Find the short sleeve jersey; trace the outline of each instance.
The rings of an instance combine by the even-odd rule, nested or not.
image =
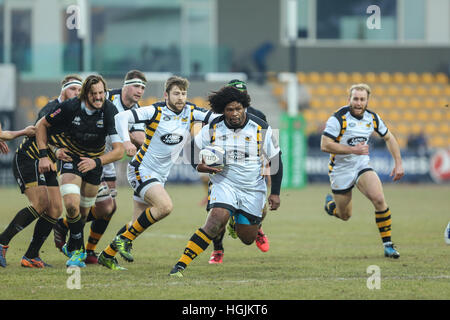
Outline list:
[[[51,135],[49,142],[58,147],[66,147],[72,155],[82,156],[94,158],[98,157],[104,153],[105,149],[105,144],[107,135],[111,137],[112,142],[121,142],[115,129],[114,116],[117,112],[116,108],[110,101],[106,100],[103,106],[100,110],[91,111],[81,102],[79,98],[73,98],[58,105],[52,113],[46,115],[46,119],[50,125],[55,127],[60,133]]]
[[[210,176],[211,183],[227,183],[237,188],[251,189],[257,191],[266,191],[266,186],[262,170],[266,160],[274,157],[281,151],[275,138],[274,140],[272,128],[266,122],[250,113],[247,113],[247,120],[241,128],[235,129],[229,126],[226,122],[224,116],[217,118],[207,126],[203,127],[200,133],[195,138],[195,144],[200,150],[209,145],[216,145],[222,147],[225,151],[225,166],[222,172]]]
[[[352,146],[354,146],[361,142],[367,144],[371,135],[375,131],[382,137],[387,134],[388,129],[380,117],[375,113],[366,109],[362,117],[359,119],[351,115],[349,106],[345,106],[341,108],[330,117],[327,122],[323,134],[328,137],[341,144]],[[331,154],[330,159],[330,171],[342,167],[351,168],[363,163],[369,163],[369,155],[341,154]]]

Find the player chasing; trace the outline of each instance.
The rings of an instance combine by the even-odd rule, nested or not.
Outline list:
[[[98,263],[110,269],[117,270],[126,270],[120,265],[115,257],[117,252],[128,262],[134,261],[131,251],[132,242],[149,227],[168,216],[173,208],[173,203],[164,186],[171,169],[189,138],[192,127],[195,121],[210,122],[214,117],[211,111],[207,111],[187,102],[187,92],[189,84],[188,80],[174,75],[166,81],[164,95],[165,101],[159,102],[147,107],[118,113],[115,118],[116,129],[122,140],[126,153],[130,156],[134,156],[132,160],[128,165],[128,180],[134,191],[133,199],[135,211],[140,213],[134,217],[131,226],[123,228],[125,230],[115,237],[108,247],[101,252],[98,258]],[[140,123],[145,124],[145,141],[136,153],[136,147],[130,140],[129,125]]]
[[[222,115],[203,128],[195,138],[195,145],[199,150],[209,145],[216,145],[224,149],[226,153],[226,166],[222,169],[207,166],[203,161],[197,167],[197,171],[210,173],[211,184],[210,203],[211,210],[204,225],[195,232],[188,242],[179,260],[170,271],[169,276],[183,277],[182,273],[191,262],[208,247],[212,240],[218,236],[226,226],[230,217],[234,217],[237,236],[246,245],[252,244],[256,239],[262,218],[263,209],[266,201],[267,186],[262,171],[265,157],[271,161],[272,179],[271,190],[268,200],[270,210],[277,210],[280,205],[280,190],[282,178],[282,166],[280,149],[272,134],[272,129],[268,124],[259,118],[244,111],[250,105],[250,98],[247,93],[227,85],[208,97],[211,107],[214,112]]]
[[[370,165],[369,149],[368,142],[370,136],[374,131],[382,137],[386,143],[388,149],[394,160],[394,167],[391,173],[394,181],[398,181],[404,176],[404,172],[399,145],[393,134],[388,129],[380,117],[375,113],[367,109],[371,91],[369,86],[365,84],[354,84],[349,91],[349,105],[341,108],[328,119],[321,140],[321,150],[330,154],[329,174],[331,187],[333,195],[327,194],[325,201],[325,212],[346,222],[352,215],[352,188],[356,185],[361,192],[371,201],[375,209],[375,219],[383,243],[385,256],[396,259],[401,257],[391,240],[391,213],[385,199],[381,182],[377,174]]]
[[[110,163],[103,166],[102,181],[96,197],[95,205],[90,210],[86,222],[91,221],[90,231],[86,245],[86,256],[85,264],[97,264],[98,260],[95,251],[98,243],[105,232],[111,219],[117,208],[116,198],[117,194],[116,183],[116,172],[114,163]],[[112,102],[118,112],[139,108],[138,102],[143,96],[147,82],[145,75],[140,70],[130,70],[125,76],[122,88],[109,90],[107,92],[106,99]],[[54,228],[54,238],[55,244],[58,249],[62,250],[66,242],[66,236],[68,232],[68,224],[66,218],[60,218]],[[140,146],[145,141],[144,124],[129,125],[129,128],[131,140],[136,146]],[[112,150],[112,142],[107,137],[105,152]],[[125,232],[125,229],[119,232]]]
[[[66,147],[68,151],[60,164],[60,177],[61,185],[60,189],[66,211],[68,226],[70,231],[69,240],[62,250],[70,259],[65,263],[68,267],[72,266],[85,267],[86,255],[83,232],[85,221],[90,209],[95,203],[101,179],[103,165],[119,160],[123,155],[123,145],[114,127],[114,115],[118,112],[113,104],[105,98],[107,88],[105,80],[100,76],[92,75],[87,77],[83,83],[79,97],[65,101],[58,105],[52,113],[48,114],[36,124],[36,143],[39,150],[39,173],[46,173],[55,170],[51,161],[48,157],[47,144],[49,143],[59,148]],[[112,150],[105,153],[105,147],[107,136],[112,140]],[[53,129],[59,133],[46,135]]]
[[[62,203],[56,171],[52,170],[41,175],[38,170],[39,156],[39,151],[36,144],[35,134],[35,127],[31,126],[26,129],[32,128],[28,135],[23,141],[16,151],[13,162],[13,172],[15,179],[18,183],[21,191],[29,200],[29,205],[18,212],[2,234],[0,234],[0,266],[6,267],[6,252],[9,243],[15,235],[37,219],[34,230],[32,239],[28,248],[21,260],[21,266],[31,268],[42,268],[51,266],[39,258],[39,251],[52,229],[57,220],[62,215]],[[65,77],[61,82],[62,86],[59,97],[49,102],[39,112],[36,122],[50,112],[63,101],[70,99],[78,95],[80,91],[82,83],[82,78],[74,74]],[[54,154],[52,148],[48,148],[47,151],[54,167],[58,155],[61,156],[65,149],[61,149]]]

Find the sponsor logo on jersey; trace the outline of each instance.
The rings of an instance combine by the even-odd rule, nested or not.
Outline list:
[[[73,164],[71,163],[64,163],[63,168],[68,170],[72,170],[73,168]]]
[[[103,119],[101,119],[97,121],[96,126],[99,128],[103,128],[104,127],[104,123]]]
[[[352,137],[347,140],[347,144],[351,146],[354,146],[362,142],[366,142],[368,139],[365,137]]]
[[[227,152],[226,155],[227,159],[237,161],[235,160],[240,160],[244,159],[248,157],[248,154],[242,151],[236,150],[231,151],[233,152]]]
[[[55,117],[57,115],[61,112],[61,108],[59,108],[56,110],[51,114],[50,115],[51,118]]]
[[[174,145],[178,144],[183,140],[183,136],[177,134],[171,133],[170,133],[162,136],[161,137],[161,141],[166,144],[169,145]]]
[[[76,125],[80,125],[81,119],[79,116],[77,116],[73,119],[72,123]]]

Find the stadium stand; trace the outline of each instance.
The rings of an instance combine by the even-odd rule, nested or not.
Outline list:
[[[297,72],[297,78],[300,84],[306,87],[311,96],[309,108],[302,110],[303,115],[307,121],[306,133],[309,134],[321,127],[331,113],[347,103],[348,89],[352,83],[365,82],[371,86],[373,93],[368,106],[381,115],[386,123],[395,133],[402,148],[406,147],[408,135],[412,133],[416,134],[423,131],[429,142],[429,147],[436,148],[448,146],[450,141],[449,132],[450,109],[448,107],[450,100],[450,84],[446,73],[433,73],[427,72],[421,73],[411,72],[407,73],[397,72],[390,73],[386,72],[375,73],[371,72],[362,73],[330,72]],[[271,78],[272,86],[272,92],[277,98],[282,109],[286,109],[285,89],[282,83],[278,82],[275,78]]]

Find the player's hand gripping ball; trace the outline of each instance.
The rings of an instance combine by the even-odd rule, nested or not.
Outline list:
[[[212,145],[206,147],[200,151],[199,156],[200,161],[203,159],[204,162],[207,166],[219,168],[223,168],[225,164],[225,150],[222,148],[218,146]]]

